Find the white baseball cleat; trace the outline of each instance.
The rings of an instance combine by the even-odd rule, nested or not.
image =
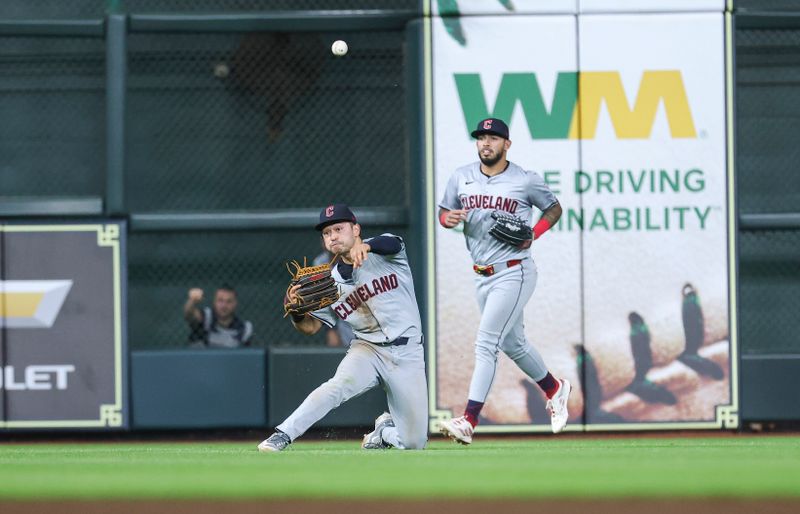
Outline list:
[[[547,401],[546,406],[551,415],[551,424],[553,433],[559,433],[566,427],[568,419],[568,401],[572,388],[570,382],[565,379],[560,379],[560,387],[554,396]]]
[[[366,450],[383,449],[391,448],[393,446],[382,440],[382,433],[385,428],[395,426],[391,414],[387,412],[385,412],[375,420],[375,427],[374,431],[364,435],[361,447]]]
[[[268,438],[261,442],[258,446],[258,450],[261,452],[277,452],[285,450],[291,443],[290,437],[287,434],[277,431]]]
[[[466,445],[471,444],[472,440],[472,436],[474,432],[474,428],[471,423],[467,420],[465,416],[451,419],[447,421],[440,421],[439,426],[440,432],[444,435],[454,440],[455,442]]]

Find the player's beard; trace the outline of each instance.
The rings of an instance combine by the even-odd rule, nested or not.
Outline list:
[[[492,157],[484,157],[480,151],[479,156],[481,163],[488,167],[491,167],[498,163],[504,156],[504,152],[498,152]]]
[[[349,255],[349,252],[352,247],[351,244],[349,248],[345,243],[341,243],[336,246],[327,250],[335,256],[341,257],[345,257]]]

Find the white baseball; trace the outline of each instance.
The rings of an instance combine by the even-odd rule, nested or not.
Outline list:
[[[346,42],[342,40],[337,40],[332,43],[331,50],[334,56],[344,56],[348,51],[348,46]]]
[[[218,78],[227,78],[230,72],[229,67],[226,62],[221,62],[214,65],[213,71],[214,75]]]

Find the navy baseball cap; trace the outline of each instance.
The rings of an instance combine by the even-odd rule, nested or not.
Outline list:
[[[495,118],[487,118],[479,122],[476,129],[471,134],[472,138],[476,138],[483,134],[493,134],[501,137],[505,139],[509,139],[509,130],[507,124],[502,120]]]
[[[354,223],[358,223],[355,216],[348,206],[344,204],[332,204],[320,211],[319,222],[315,227],[316,230],[321,231],[327,226],[336,223],[345,221]]]

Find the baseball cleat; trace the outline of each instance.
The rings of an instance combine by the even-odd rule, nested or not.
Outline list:
[[[559,389],[553,397],[547,401],[546,406],[551,415],[551,424],[553,433],[559,433],[566,427],[568,419],[568,401],[572,388],[570,382],[565,379],[561,379]]]
[[[458,443],[466,445],[471,444],[474,428],[470,422],[463,416],[451,419],[447,421],[440,421],[439,426],[440,432],[447,437],[449,437]]]
[[[258,446],[258,450],[261,452],[277,452],[285,450],[291,443],[290,437],[287,434],[277,431],[263,441]]]
[[[375,429],[371,432],[364,435],[361,447],[366,450],[385,449],[393,447],[382,440],[382,433],[385,428],[395,426],[391,414],[387,412],[385,412],[375,420]]]

